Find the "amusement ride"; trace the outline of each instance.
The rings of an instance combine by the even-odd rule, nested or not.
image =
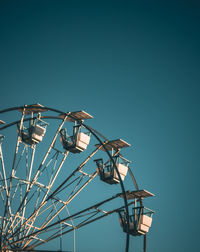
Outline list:
[[[109,140],[96,130],[84,123],[94,117],[84,111],[66,112],[36,104],[8,108],[0,111],[0,165],[0,245],[1,251],[36,251],[44,244],[56,240],[60,241],[60,250],[62,250],[62,239],[71,233],[74,233],[74,252],[75,252],[75,234],[79,229],[110,215],[116,214],[120,226],[125,235],[126,239],[124,251],[128,252],[130,236],[143,236],[143,251],[146,252],[146,236],[151,226],[154,211],[145,207],[143,203],[144,198],[155,196],[148,191],[139,188],[130,166],[131,162],[122,155],[123,150],[131,146],[126,141],[119,139]],[[100,192],[95,192],[95,182],[110,189],[108,195],[104,194],[100,200]],[[129,178],[132,184],[131,188],[127,188],[126,182]],[[87,189],[92,191],[87,197]],[[92,199],[92,195],[99,195]]]

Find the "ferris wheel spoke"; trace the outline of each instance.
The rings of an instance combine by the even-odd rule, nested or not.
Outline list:
[[[59,200],[60,201],[56,200],[56,202],[61,203],[62,203],[62,207],[58,210],[57,208],[55,212],[55,203],[52,204],[46,208],[41,212],[36,215],[31,221],[31,225],[30,223],[29,226],[32,226],[36,218],[37,217],[46,211],[50,208],[52,208],[51,212],[49,213],[47,217],[44,221],[40,228],[41,229],[45,228],[49,223],[53,221],[66,206],[71,202],[74,197],[78,195],[79,192],[91,181],[97,174],[97,172],[95,172],[91,177],[91,178],[84,183],[76,192],[73,191],[75,191],[77,187],[80,182],[79,180],[77,184],[76,184],[72,192],[68,197],[67,201],[64,202]],[[52,213],[54,209],[55,214],[53,216]],[[28,235],[30,228],[29,229],[28,233],[25,234]],[[81,176],[83,176],[82,174]]]
[[[121,194],[117,194],[107,199],[89,207],[82,210],[65,218],[51,224],[30,234],[25,237],[23,237],[24,241],[26,239],[31,239],[31,241],[32,241],[31,237],[34,236],[35,237],[40,234],[40,235],[44,233],[51,232],[53,227],[58,229],[58,225],[60,225],[60,223],[65,223],[63,224],[67,227],[71,227],[71,225],[67,224],[66,225],[66,221],[71,220],[75,220],[80,219],[80,222],[77,222],[76,226],[74,223],[74,227],[64,232],[62,232],[63,235],[74,230],[84,226],[93,222],[109,215],[113,213],[118,211],[118,210],[123,208],[124,206],[119,207],[119,208],[108,210],[109,211],[100,210],[99,207],[100,206],[112,201],[119,197],[120,197]],[[88,218],[89,215],[93,215],[95,213],[99,213],[100,216],[97,217],[90,220]],[[17,241],[14,241],[10,244],[15,244],[20,243],[22,239]],[[51,236],[51,240],[56,238],[59,236],[54,234],[54,236]],[[45,239],[45,242],[49,241],[49,239]],[[133,202],[132,202],[128,204],[133,204]],[[82,218],[87,217],[84,219]],[[31,248],[32,250],[32,245]]]
[[[86,215],[80,215],[79,217],[78,213],[73,219],[81,219],[81,221],[76,224],[76,226],[71,227],[71,229],[69,225],[62,225],[64,226],[62,229],[62,233],[60,233],[59,228],[60,227],[57,227],[57,231],[52,235],[48,237],[48,238],[41,242],[36,242],[29,247],[32,249],[33,249],[36,247],[42,245],[45,241],[45,243],[55,239],[66,234],[75,230],[77,230],[83,227],[110,215],[114,213],[116,213],[120,210],[124,208],[124,206],[121,206],[121,207],[107,211],[96,209],[96,211],[93,211],[89,213],[86,213]],[[88,217],[83,220],[82,221],[83,216],[87,216]],[[133,202],[132,202],[128,205],[133,204]],[[60,222],[63,223],[62,219]],[[49,232],[53,230],[51,229],[50,229]],[[68,229],[65,231],[63,230]],[[89,214],[89,218],[88,216]],[[46,231],[45,229],[44,231]],[[96,216],[98,217],[95,217]]]
[[[3,185],[1,185],[1,183],[0,184],[0,196],[2,197],[0,197],[2,201],[3,206],[5,206],[6,195],[4,195],[5,189],[5,184]],[[3,182],[4,180],[2,175],[0,171],[0,181],[1,182]]]
[[[23,237],[25,237],[32,233],[34,233],[35,230],[40,230],[40,228],[33,226],[33,224],[36,218],[34,218],[31,223],[32,224],[28,224],[28,228],[27,229],[25,228],[24,232]],[[21,246],[24,248],[33,240],[27,239],[25,239],[20,243],[25,245]],[[42,240],[40,239],[36,236],[34,236],[34,239],[38,240]],[[32,228],[32,232],[31,230]],[[48,216],[47,217],[48,219]]]
[[[57,176],[60,171],[61,167],[62,167],[65,160],[68,154],[68,152],[65,152],[64,156],[60,164],[57,169],[57,170],[55,169],[55,165],[54,164],[54,168],[53,170],[55,171],[56,170],[55,175],[53,172],[51,175],[50,180],[49,178],[49,183],[47,187],[48,188],[45,193],[42,200],[41,201],[40,205],[44,205],[43,204],[45,201],[55,181]],[[34,221],[37,217],[39,213],[38,209],[37,211],[35,206],[35,210],[33,214],[34,218],[33,216],[33,220],[31,220],[31,221],[33,225]],[[35,212],[35,216],[34,214]],[[56,162],[55,163],[56,165]]]
[[[31,182],[28,184],[24,195],[23,199],[20,204],[17,211],[16,212],[15,218],[13,220],[11,224],[11,228],[13,226],[17,216],[18,216],[22,208],[24,208],[26,205],[27,198],[30,191],[34,184],[37,183],[37,180],[40,174],[45,162],[51,151],[54,145],[58,135],[66,119],[65,117],[64,119],[58,128],[50,145],[35,175]],[[19,145],[20,140],[20,136],[19,135],[17,142],[16,153],[13,164],[14,163],[15,163]],[[32,171],[33,159],[34,161],[34,155],[32,155],[31,168]],[[13,166],[11,178],[14,176],[14,164]],[[29,175],[29,179],[30,181],[31,174],[30,172]],[[20,125],[20,130],[22,127],[22,123]],[[10,189],[12,185],[10,181],[10,187],[9,187]],[[23,116],[21,121],[22,122],[23,122]],[[66,154],[64,159],[65,159],[67,155]],[[35,152],[35,147],[34,149],[34,154]],[[55,177],[53,181],[55,181]],[[63,160],[62,165],[64,162]],[[61,168],[62,166],[58,167]],[[57,176],[58,172],[56,175]],[[52,182],[51,185],[53,184]],[[10,228],[8,231],[9,232]]]
[[[2,190],[4,190],[6,195],[4,197],[6,198],[8,195],[8,188],[6,175],[5,168],[4,160],[3,155],[1,143],[2,143],[3,137],[0,136],[0,152],[1,168],[2,168],[1,175],[1,180],[2,184],[1,186]]]
[[[32,232],[34,232],[36,230],[40,230],[40,228],[33,225],[35,221],[36,217],[37,217],[46,211],[47,211],[50,207],[51,209],[53,204],[52,204],[45,209],[33,219],[31,220],[31,224],[30,222],[24,226],[23,227],[23,231],[21,226],[21,229],[16,233],[15,233],[13,237],[20,236],[18,235],[26,232],[26,235],[23,235],[23,237],[27,236],[32,228]],[[48,216],[45,218],[48,218],[49,217],[49,213]]]
[[[33,223],[29,224],[26,225],[28,226],[23,226],[24,220],[25,222],[24,213],[22,217],[24,218],[21,218],[21,223],[18,223],[16,226],[19,224],[20,224],[20,228],[18,234],[19,238],[25,235],[26,230],[28,227],[29,231],[32,227],[34,230],[39,228],[35,226],[33,226]],[[33,193],[29,199],[30,202],[35,193],[39,192],[38,193],[39,196],[42,189],[38,187],[35,192],[34,194]],[[37,199],[36,202],[35,204],[37,204]],[[37,198],[39,197],[38,195]],[[27,203],[28,205],[28,202]]]
[[[18,182],[16,186],[15,187],[15,191],[14,189],[12,193],[13,183],[13,178],[14,178],[20,163],[23,156],[26,151],[26,161],[25,165],[26,169],[26,175],[28,171],[27,154],[27,148],[25,145],[21,153],[18,162],[17,159],[18,155],[21,141],[20,135],[18,135],[17,140],[14,157],[12,167],[9,183],[7,200],[5,209],[4,216],[6,216],[7,212],[10,216],[11,220],[9,224],[11,224],[7,226],[7,231],[5,231],[5,235],[7,235],[8,231],[9,233],[11,229],[15,220],[19,213],[16,213],[16,215],[12,215],[11,209],[12,209],[11,203],[13,200],[17,191],[19,184]],[[18,128],[19,132],[22,129],[23,125],[23,121],[25,113],[25,111],[24,109],[21,117],[20,124],[20,125]],[[33,160],[34,158],[35,148],[33,148],[32,159]],[[30,174],[32,169],[32,165],[31,163],[30,170]],[[20,194],[20,198],[21,200],[21,196]]]
[[[55,168],[55,164],[54,166],[54,170],[56,170],[54,174],[52,174],[52,175],[49,182],[47,186],[44,185],[38,182],[35,183],[35,186],[39,186],[38,188],[40,187],[39,193],[37,198],[35,202],[34,212],[36,213],[34,220],[37,216],[37,212],[36,210],[38,203],[39,205],[39,200],[41,195],[42,188],[47,190],[45,192],[44,190],[42,202],[40,204],[42,204],[45,200],[48,195],[49,192],[60,170],[66,158],[68,153],[65,153],[63,158],[57,169]],[[24,202],[24,206],[25,208],[30,201],[31,203],[31,199],[35,196],[35,192],[33,192],[32,195],[30,195],[29,199]],[[21,223],[20,227],[22,228],[26,223]],[[19,225],[20,222],[18,222],[15,227],[18,225]],[[27,180],[26,183],[30,184],[29,180],[28,182]],[[20,231],[18,230],[15,233]],[[56,157],[56,156],[57,155],[53,156]],[[32,223],[33,225],[33,222]]]
[[[54,203],[52,199],[51,202],[52,200],[52,205],[53,207],[49,213],[44,221],[44,224],[46,222],[53,212],[53,211],[57,212],[57,208],[56,207],[59,202],[58,201],[55,205],[55,201]],[[30,242],[31,244],[31,240],[28,240],[23,247],[23,248],[27,247]],[[31,226],[25,235],[26,237],[28,235],[31,228]],[[61,220],[58,214],[58,218],[60,222]],[[34,229],[33,229],[32,233],[36,230]],[[36,235],[35,238],[37,237]],[[34,220],[33,221],[34,223]]]
[[[63,188],[63,187],[69,179],[70,180],[78,171],[82,171],[81,170],[86,163],[101,149],[103,145],[100,145],[80,164],[77,169],[72,172],[64,181],[59,187],[55,189],[47,199],[43,199],[40,205],[37,210],[35,210],[29,218],[22,224],[25,225],[34,218],[37,216],[40,210],[47,202],[49,200],[56,195],[56,194],[61,192]],[[68,153],[68,152],[66,152],[65,154],[67,157]],[[63,209],[65,205],[68,205],[65,203],[62,208]],[[64,162],[64,158],[62,164],[62,166]],[[89,183],[88,181],[87,185]],[[74,195],[73,199],[75,197]],[[16,233],[18,231],[17,229]],[[96,172],[95,175],[96,177]],[[89,181],[91,180],[90,178]],[[72,200],[71,198],[70,201]],[[60,211],[62,211],[61,209]],[[52,186],[52,183],[51,184]]]
[[[96,172],[91,175],[88,174],[82,171],[82,169],[89,160],[104,146],[102,145],[100,145],[80,164],[76,170],[72,172],[72,173],[64,182],[60,188],[59,186],[59,190],[58,192],[58,188],[52,193],[46,201],[46,202],[54,197],[54,195],[58,194],[59,193],[63,190],[62,186],[73,176],[77,173],[79,172],[81,173],[80,178],[81,178],[68,197],[69,198],[65,201],[66,202],[62,201],[62,205],[58,211],[45,223],[42,223],[44,224],[40,227],[44,227],[47,225],[69,204],[89,182],[97,175],[97,172]],[[20,226],[22,227],[28,223],[29,223],[29,230],[27,233],[27,235],[30,230],[30,226],[32,226],[38,215],[44,205],[47,193],[45,196],[42,201],[39,208],[32,214],[31,218],[29,218]],[[76,190],[83,177],[85,177],[86,176],[90,177],[89,178],[76,192]],[[20,232],[19,228],[13,235],[15,236],[16,234]],[[50,207],[47,207],[47,208],[42,211],[44,212]],[[67,156],[68,155],[68,151],[64,154]],[[63,165],[64,159],[63,162],[61,162]],[[51,185],[53,184],[52,182]]]
[[[36,183],[42,169],[46,160],[50,153],[50,152],[52,149],[54,145],[58,135],[60,131],[63,126],[66,119],[67,118],[65,118],[60,125],[57,130],[49,147],[41,163],[40,164],[38,169],[35,175],[30,184],[28,192],[25,195],[26,198],[27,196],[27,195],[30,191],[30,190],[35,183]],[[18,208],[21,208],[21,204],[20,207]],[[25,201],[25,198],[24,199]]]
[[[4,137],[1,134],[0,137],[0,163],[1,171],[0,169],[1,175],[0,191],[2,203],[2,209],[6,207],[6,202],[8,195],[8,188],[6,174],[5,170],[5,166],[3,156],[2,147],[1,145]],[[2,243],[2,235],[4,231],[5,222],[5,218],[1,217],[0,220],[0,246]]]
[[[100,145],[78,166],[65,180],[53,191],[47,200],[53,197],[62,191],[66,188],[66,183],[74,176],[75,176],[76,173],[81,172],[82,172],[83,167],[84,167],[89,160],[101,149],[102,149],[103,145]]]
[[[65,152],[63,157],[60,163],[56,169],[57,162],[57,158],[59,154],[58,152],[55,157],[56,158],[53,168],[52,172],[49,179],[48,179],[49,181],[47,186],[46,187],[47,190],[46,191],[44,194],[44,195],[40,203],[37,204],[42,205],[43,205],[43,204],[48,196],[49,192],[50,192],[55,181],[65,161],[68,155],[68,152]]]
[[[89,181],[90,183],[93,178],[94,180],[94,178],[97,174],[97,172],[95,172],[91,177],[91,178],[86,181],[74,194],[70,196],[70,198],[64,202],[62,207],[58,210],[57,211],[51,218],[50,220],[43,225],[42,224],[41,228],[45,228],[49,223],[53,221],[53,220],[65,207],[66,206],[81,192],[84,187],[88,185]]]
[[[4,215],[4,217],[8,214],[6,213],[10,214],[11,219],[12,218],[11,213],[11,208],[10,204],[11,206],[10,200],[12,184],[12,178],[15,172],[15,167],[16,159],[18,152],[20,141],[20,136],[18,136],[17,139],[17,141],[14,155],[12,167],[10,178],[8,190],[8,194],[6,204]],[[23,121],[25,113],[25,109],[23,109],[23,112],[21,117],[20,122],[19,130],[21,130],[23,126]]]
[[[11,203],[12,203],[14,199],[20,183],[26,185],[26,190],[22,189],[22,186],[21,188],[19,198],[20,196],[20,201],[18,202],[22,204],[22,199],[25,190],[25,192],[29,189],[28,188],[30,183],[30,179],[32,171],[33,161],[34,160],[35,148],[33,148],[33,150],[31,154],[31,158],[30,165],[28,161],[29,159],[28,150],[26,146],[24,146],[24,147],[21,154],[13,174],[12,177],[12,184],[14,180],[18,180],[18,183],[14,186],[11,187],[16,188],[12,191],[11,189],[10,193]],[[26,154],[25,161],[26,172],[24,178],[24,180],[17,177],[16,176],[17,169],[20,164],[20,162],[25,152]],[[24,206],[23,211],[25,211],[26,202],[26,198]],[[10,207],[12,208],[12,206],[10,203]],[[16,205],[13,207],[17,207]],[[15,217],[14,218],[15,220]]]

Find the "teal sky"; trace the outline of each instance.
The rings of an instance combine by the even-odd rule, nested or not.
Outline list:
[[[200,35],[199,31],[200,23],[200,4],[198,0],[178,1],[127,1],[85,1],[35,0],[23,1],[0,0],[0,109],[20,105],[37,103],[65,111],[85,110],[95,117],[89,124],[110,139],[121,138],[133,145],[126,153],[127,158],[133,161],[132,167],[139,186],[154,193],[156,197],[147,201],[149,207],[156,211],[148,238],[148,252],[167,252],[171,251],[182,252],[198,250],[198,218],[200,209],[199,194],[200,120],[199,115],[200,97]],[[110,243],[107,251],[102,247],[95,251],[116,252],[120,239],[110,233]],[[78,252],[90,251],[89,245],[82,240]],[[134,238],[131,238],[131,251],[140,251],[134,248]],[[116,246],[112,247],[112,241],[116,238]],[[104,234],[100,232],[103,244]],[[101,224],[96,223],[96,231]],[[125,239],[125,235],[121,231],[121,236]],[[108,220],[107,225],[112,225]]]

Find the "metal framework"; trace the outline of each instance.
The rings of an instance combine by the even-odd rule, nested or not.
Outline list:
[[[98,132],[84,123],[84,121],[93,117],[84,111],[70,112],[65,112],[43,106],[39,104],[35,104],[11,108],[0,111],[0,114],[14,113],[15,119],[10,122],[6,123],[0,119],[0,202],[2,207],[0,213],[0,247],[2,251],[30,250],[34,250],[41,245],[55,239],[60,239],[65,235],[91,223],[114,213],[119,213],[122,219],[126,218],[126,229],[123,228],[126,234],[126,242],[125,251],[129,251],[129,236],[133,234],[128,230],[130,220],[129,213],[129,208],[138,201],[141,207],[144,194],[139,195],[136,201],[136,196],[130,198],[130,193],[125,191],[122,176],[116,162],[116,156],[126,160],[120,153],[120,149],[129,146],[126,142],[120,139],[110,141]],[[121,185],[117,188],[121,191],[101,201],[90,206],[83,204],[82,209],[73,209],[73,202],[77,203],[80,193],[92,183],[99,173],[94,164],[93,156],[99,155],[100,150],[104,151],[105,158],[107,157],[105,164],[111,161],[111,166],[114,170],[117,178],[115,182]],[[128,171],[137,193],[139,189],[131,169],[128,166]],[[63,135],[64,130],[66,127],[72,131],[71,140]],[[81,127],[85,129],[90,133],[88,134],[80,131]],[[47,137],[51,122],[54,126]],[[14,149],[14,154],[7,149],[11,147]],[[99,143],[89,144],[93,141],[97,141]],[[4,160],[4,148],[6,152],[6,157]],[[143,250],[146,251],[146,243]],[[70,206],[73,212],[69,211]],[[134,201],[128,201],[134,199]]]

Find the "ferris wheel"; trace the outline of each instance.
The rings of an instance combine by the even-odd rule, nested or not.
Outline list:
[[[125,251],[129,251],[129,236],[144,236],[143,251],[146,251],[146,236],[151,226],[154,211],[143,206],[143,199],[155,195],[145,190],[140,190],[130,167],[130,161],[126,159],[122,152],[131,145],[121,139],[109,140],[84,122],[94,118],[85,111],[65,112],[43,106],[39,104],[34,104],[10,108],[1,111],[0,126],[0,245],[1,251],[20,251],[25,250],[34,251],[46,244],[55,241],[59,241],[60,250],[62,250],[62,240],[68,236],[73,237],[73,251],[76,252],[76,232],[94,222],[97,227],[100,220],[108,216],[117,216],[116,220],[125,234]],[[131,186],[127,188],[126,183],[129,179]],[[107,190],[100,190],[103,185]]]

